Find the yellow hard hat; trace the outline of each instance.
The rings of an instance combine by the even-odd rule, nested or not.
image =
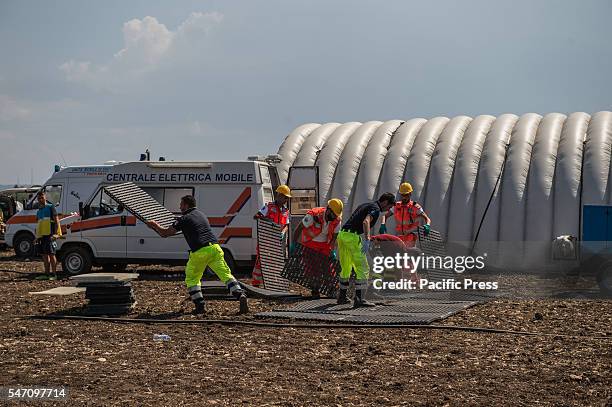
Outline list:
[[[406,195],[413,192],[413,188],[411,184],[407,182],[405,182],[401,184],[399,188],[399,193],[402,195]]]
[[[281,185],[277,187],[276,192],[281,194],[287,197],[291,198],[291,193],[290,188],[286,185]]]
[[[336,216],[340,216],[342,214],[343,206],[343,202],[339,199],[335,198],[328,201],[328,206]]]

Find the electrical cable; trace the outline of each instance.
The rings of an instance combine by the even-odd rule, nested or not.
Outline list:
[[[138,318],[129,318],[71,315],[28,315],[24,318],[42,320],[61,320],[84,321],[101,321],[117,323],[171,324],[221,325],[230,326],[247,326],[263,328],[283,328],[306,329],[412,329],[435,330],[446,330],[472,332],[529,336],[542,336],[564,338],[599,339],[612,340],[612,333],[605,332],[603,336],[572,335],[508,330],[492,328],[446,325],[419,325],[411,324],[407,325],[393,324],[318,324],[296,323],[281,323],[240,320],[208,319],[189,320]]]

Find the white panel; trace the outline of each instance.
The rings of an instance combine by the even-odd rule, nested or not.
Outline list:
[[[425,186],[426,189],[425,198],[421,198],[426,212],[432,220],[432,227],[440,232],[446,237],[448,225],[448,212],[450,197],[450,187],[454,169],[456,156],[465,132],[472,120],[469,116],[457,116],[449,121],[438,139],[431,161],[428,180]]]
[[[512,114],[505,114],[498,117],[492,125],[484,143],[475,187],[476,201],[474,207],[474,223],[472,241],[478,236],[476,249],[481,253],[497,250],[497,241],[499,233],[500,213],[500,185],[496,184],[505,161],[506,147],[510,140],[513,129],[519,117]]]
[[[396,131],[394,136],[391,141],[388,152],[383,165],[379,184],[375,195],[380,195],[385,192],[397,193],[399,186],[403,181],[404,172],[406,163],[416,137],[420,130],[427,120],[421,118],[417,119],[412,119],[402,124]]]
[[[332,187],[332,196],[341,199],[346,207],[350,208],[350,200],[353,187],[358,172],[361,159],[369,141],[382,122],[378,121],[371,121],[363,124],[352,134],[342,153],[336,169],[336,173]],[[347,210],[343,217],[347,217],[350,215]]]
[[[612,112],[599,112],[592,115],[591,120],[588,127],[584,154],[583,183],[583,204],[607,204],[609,200],[608,181],[609,177],[612,142]]]
[[[428,173],[431,159],[438,139],[444,128],[449,121],[447,117],[437,117],[427,121],[427,122],[421,129],[416,139],[408,157],[404,173],[403,180],[410,183],[413,187],[414,191],[411,198],[419,203],[421,199],[424,191],[424,187]]]
[[[506,164],[502,178],[501,199],[501,212],[499,240],[508,241],[520,241],[524,239],[526,204],[526,196],[527,178],[530,165],[532,151],[541,116],[533,113],[529,113],[520,117],[514,128],[511,138],[507,156]]]
[[[463,137],[462,143],[458,150],[452,183],[451,201],[449,209],[449,215],[447,235],[448,241],[469,243],[472,239],[474,223],[474,211],[476,203],[476,183],[481,156],[485,140],[495,120],[494,116],[482,115],[475,118],[470,124]]]
[[[370,140],[363,155],[355,183],[356,186],[353,193],[351,213],[359,205],[365,202],[373,200],[383,164],[394,132],[398,129],[402,122],[398,120],[385,121],[377,130]]]
[[[590,115],[583,113],[572,113],[566,120],[560,139],[557,154],[557,160],[554,181],[554,206],[553,237],[568,235],[579,237],[580,187],[580,181],[582,166],[583,142],[586,136]]]
[[[341,125],[330,135],[318,156],[316,163],[319,168],[319,190],[320,198],[322,203],[332,198],[330,194],[336,168],[346,144],[349,140],[351,136],[361,124],[357,122],[350,122]]]
[[[288,180],[288,184],[291,189],[304,190],[314,190],[317,185],[317,172],[315,167],[291,167],[289,173]]]
[[[277,167],[278,173],[281,183],[286,183],[289,168],[293,163],[299,152],[301,147],[305,140],[311,132],[320,126],[320,124],[312,123],[308,123],[300,126],[293,130],[284,140],[279,148],[278,153],[282,157],[282,162]]]
[[[322,149],[327,139],[340,125],[339,123],[327,123],[322,125],[310,133],[309,135],[303,143],[292,165],[295,166],[314,166],[319,153]]]
[[[558,113],[552,113],[545,116],[540,123],[531,155],[531,163],[529,169],[527,188],[525,241],[527,242],[524,263],[529,264],[544,264],[550,257],[550,249],[553,236],[553,183],[558,145],[566,116]]]
[[[515,268],[521,265],[523,261],[525,244],[524,239],[525,235],[526,221],[527,182],[531,159],[531,155],[541,116],[533,113],[529,113],[522,116],[515,126],[511,138],[506,163],[502,177],[501,194],[501,205],[499,237],[502,252],[500,259],[502,265],[507,268]]]

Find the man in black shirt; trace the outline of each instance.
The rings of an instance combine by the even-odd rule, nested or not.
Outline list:
[[[338,304],[348,303],[347,293],[349,281],[352,269],[354,269],[356,276],[355,289],[356,293],[354,307],[374,305],[364,299],[368,283],[369,268],[366,255],[370,247],[371,227],[376,223],[381,212],[386,212],[394,205],[395,199],[394,195],[390,193],[385,193],[375,202],[370,202],[359,205],[345,223],[337,236],[341,269],[339,281],[339,291]]]
[[[233,276],[230,269],[224,259],[224,253],[211,229],[209,222],[206,216],[196,208],[196,202],[194,196],[188,195],[181,198],[180,205],[182,216],[176,220],[174,224],[168,228],[163,228],[156,221],[151,221],[146,224],[163,237],[168,237],[182,231],[190,249],[189,259],[185,271],[185,281],[191,298],[195,305],[195,314],[204,314],[206,310],[205,303],[201,290],[201,279],[206,268],[210,267],[223,283],[227,285],[230,293],[240,299],[240,313],[248,312],[247,298],[239,283]]]

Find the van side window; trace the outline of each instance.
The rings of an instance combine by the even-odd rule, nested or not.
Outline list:
[[[175,214],[180,214],[180,200],[182,196],[194,194],[194,188],[145,188],[141,188],[154,198],[158,202],[171,212]]]
[[[123,207],[115,201],[104,191],[100,190],[96,195],[89,205],[88,218],[100,216],[115,215],[123,212]]]
[[[48,203],[52,203],[56,206],[59,206],[61,202],[62,192],[62,185],[46,185],[40,189],[46,193],[46,198]],[[38,209],[39,205],[38,206],[37,198],[40,192],[38,192],[31,201],[31,209]]]

